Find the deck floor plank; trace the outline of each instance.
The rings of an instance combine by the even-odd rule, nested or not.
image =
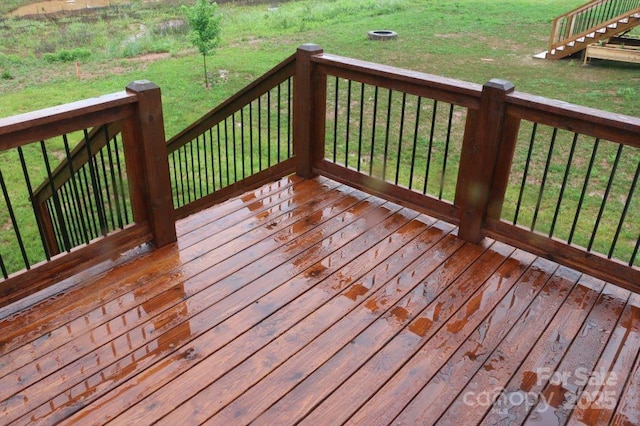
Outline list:
[[[624,376],[631,370],[640,350],[640,295],[632,294],[618,323],[610,338],[604,351],[590,377],[583,377],[582,381],[588,380],[572,414],[569,424],[601,424],[608,423],[613,415],[619,398],[622,394],[625,383]],[[636,411],[640,407],[636,406]]]
[[[488,238],[478,246],[461,241],[453,226],[322,177],[305,180],[289,176],[178,221],[178,243],[158,250],[140,252],[87,279],[86,273],[63,281],[60,294],[23,301],[0,309],[0,424],[210,424],[214,425],[257,424],[491,424],[509,421],[513,424],[632,424],[640,422],[640,296]],[[607,393],[612,401],[605,407],[592,395]],[[497,389],[502,397],[492,404],[489,398]],[[584,382],[582,373],[597,375],[595,380]],[[557,385],[554,374],[568,377]],[[601,383],[604,374],[617,380]]]
[[[355,239],[363,232],[389,217],[398,210],[400,206],[385,207],[380,201],[360,203],[350,210],[339,214],[310,233],[304,234],[297,239],[282,245],[283,250],[261,258],[212,285],[219,274],[210,274],[207,270],[184,285],[209,286],[193,300],[187,299],[189,312],[197,312],[206,307],[204,312],[193,315],[190,321],[191,334],[198,336],[221,320],[226,319],[222,315],[228,316],[241,309],[243,305],[238,303],[253,303],[260,295],[270,291],[285,280],[295,275],[298,270],[310,266],[326,255]],[[197,349],[188,348],[186,352],[199,354],[187,356],[179,353],[174,357],[188,362],[171,361],[166,375],[159,367],[156,376],[163,376],[165,380],[173,379],[171,375],[193,367],[193,359],[211,350],[210,346],[203,345]],[[131,404],[146,395],[137,393],[137,398],[116,394],[112,399],[120,404]],[[95,410],[86,410],[81,416],[96,416],[107,419],[98,408],[103,404],[96,402],[94,406]],[[193,342],[182,342],[176,339],[175,346],[182,349],[177,352],[184,352],[184,346]],[[234,298],[225,298],[234,292]],[[216,303],[222,299],[223,307]],[[119,412],[127,408],[122,406]],[[156,359],[154,367],[159,364]],[[250,283],[252,287],[244,287]],[[150,385],[156,381],[149,381]]]
[[[17,390],[11,386],[12,382],[20,386],[25,387],[52,372],[52,368],[64,366],[71,360],[65,359],[65,355],[74,356],[73,360],[80,358],[83,350],[90,351],[101,343],[100,338],[113,338],[118,337],[117,331],[125,327],[123,331],[131,332],[130,326],[138,319],[143,318],[147,315],[140,315],[136,306],[144,305],[143,311],[148,315],[153,313],[152,306],[167,307],[167,299],[180,302],[181,298],[176,299],[168,289],[175,286],[177,274],[173,273],[166,276],[162,281],[152,280],[144,287],[139,287],[134,294],[133,298],[129,297],[133,312],[125,312],[124,316],[112,318],[105,318],[113,311],[102,306],[96,309],[94,314],[89,314],[79,318],[73,328],[69,323],[65,326],[60,328],[64,337],[76,334],[81,334],[81,328],[87,328],[91,331],[68,344],[73,346],[69,348],[62,347],[47,354],[43,362],[28,364],[23,368],[15,371],[8,377],[3,378],[3,386],[0,394],[4,397],[14,394]],[[39,342],[39,348],[43,349],[50,345],[55,345],[55,333],[51,333],[46,340],[46,344]],[[38,359],[34,352],[28,347],[22,358]],[[118,300],[113,304],[120,308],[128,303]],[[66,365],[66,370],[75,371],[76,365]],[[100,327],[96,318],[107,319]],[[69,377],[65,371],[59,371],[57,375]],[[139,271],[143,277],[149,275],[146,270]],[[222,253],[233,253],[233,251],[226,249]],[[318,207],[317,199],[311,205]],[[198,267],[193,273],[201,271],[202,267]],[[35,370],[35,366],[39,367],[37,372],[27,370]],[[30,404],[35,404],[36,400],[30,400]],[[12,359],[17,354],[11,353]],[[103,350],[110,352],[109,347]],[[341,205],[334,200],[335,205]],[[250,235],[260,235],[254,232]],[[132,337],[127,334],[127,340]],[[38,386],[43,386],[42,381]],[[94,353],[89,355],[96,357]],[[91,321],[86,320],[91,317]]]
[[[517,370],[521,362],[530,352],[546,328],[554,319],[574,288],[580,276],[574,271],[556,265],[551,262],[543,261],[538,266],[548,272],[555,268],[553,275],[546,285],[534,300],[527,311],[491,353],[484,357],[484,362],[473,376],[469,377],[468,384],[455,395],[456,399],[450,403],[448,408],[438,419],[440,424],[477,424],[489,409],[501,409],[500,405],[493,407],[489,402],[497,390],[498,396],[504,396],[500,392],[507,384],[513,372]],[[524,392],[521,388],[518,392]]]

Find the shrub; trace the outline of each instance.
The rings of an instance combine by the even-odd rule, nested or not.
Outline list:
[[[43,57],[44,60],[50,63],[57,62],[71,62],[75,61],[84,60],[91,56],[91,51],[87,49],[83,48],[77,48],[69,50],[63,49],[58,51],[54,53],[46,53]]]

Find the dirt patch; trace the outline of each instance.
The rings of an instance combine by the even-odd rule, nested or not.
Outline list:
[[[9,13],[10,16],[21,16],[47,14],[86,9],[108,7],[113,5],[128,4],[129,0],[48,0],[23,6]]]

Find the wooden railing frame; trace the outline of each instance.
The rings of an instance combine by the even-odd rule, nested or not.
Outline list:
[[[177,241],[169,183],[168,157],[166,151],[160,89],[154,84],[145,80],[132,83],[122,92],[11,117],[0,119],[0,151],[6,150],[80,130],[119,121],[123,124],[123,140],[133,214],[135,223],[84,245],[34,265],[29,269],[14,273],[0,283],[0,305],[5,305],[72,275],[90,264],[96,264],[142,244],[151,242],[159,248]]]
[[[167,141],[167,152],[170,154],[242,109],[246,105],[268,92],[282,82],[296,74],[296,67],[297,55],[293,54],[247,86],[206,114],[201,118]],[[176,209],[175,214],[176,219],[183,218],[210,206],[290,174],[296,171],[295,160],[291,158],[216,191],[208,195]]]
[[[488,236],[634,291],[640,291],[640,270],[604,256],[502,221],[501,217],[521,121],[526,120],[640,148],[640,119],[579,106],[563,102],[517,92],[509,81],[491,80],[481,88],[477,85],[326,54],[316,45],[303,45],[298,50],[294,99],[294,144],[296,151],[297,173],[304,178],[319,174],[325,176],[459,225],[459,237],[476,244]],[[324,159],[327,75],[335,76],[468,107],[454,204],[450,204],[333,163]]]
[[[640,291],[640,269],[625,264],[621,262],[554,238],[545,236],[501,220],[501,211],[514,152],[517,135],[517,127],[521,120],[525,120],[633,147],[640,148],[640,118],[636,118],[575,105],[523,93],[513,92],[501,98],[498,108],[504,112],[504,119],[507,125],[502,127],[502,144],[498,153],[498,160],[490,190],[490,202],[484,213],[481,230],[482,235],[502,241],[537,255],[550,259],[588,274],[633,291]]]

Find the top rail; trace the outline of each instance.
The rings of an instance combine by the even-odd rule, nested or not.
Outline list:
[[[323,54],[311,56],[311,61],[319,65],[318,72],[361,82],[393,90],[401,91],[411,94],[454,104],[472,109],[478,109],[480,104],[480,98],[482,86],[477,84],[399,68],[330,54]]]
[[[44,139],[75,131],[82,128],[86,128],[124,119],[131,116],[134,112],[134,105],[138,99],[137,94],[123,91],[118,93],[111,94],[27,113],[0,119],[0,151],[6,150]]]
[[[170,154],[191,141],[195,138],[222,121],[234,112],[239,110],[250,101],[266,93],[277,84],[283,80],[294,75],[295,71],[296,54],[290,56],[236,94],[225,101],[188,127],[171,138],[167,143],[167,149]]]
[[[640,148],[640,118],[604,111],[520,92],[515,92],[508,95],[506,101],[508,105],[507,113],[515,117],[528,120],[558,128],[591,136],[634,147]]]

